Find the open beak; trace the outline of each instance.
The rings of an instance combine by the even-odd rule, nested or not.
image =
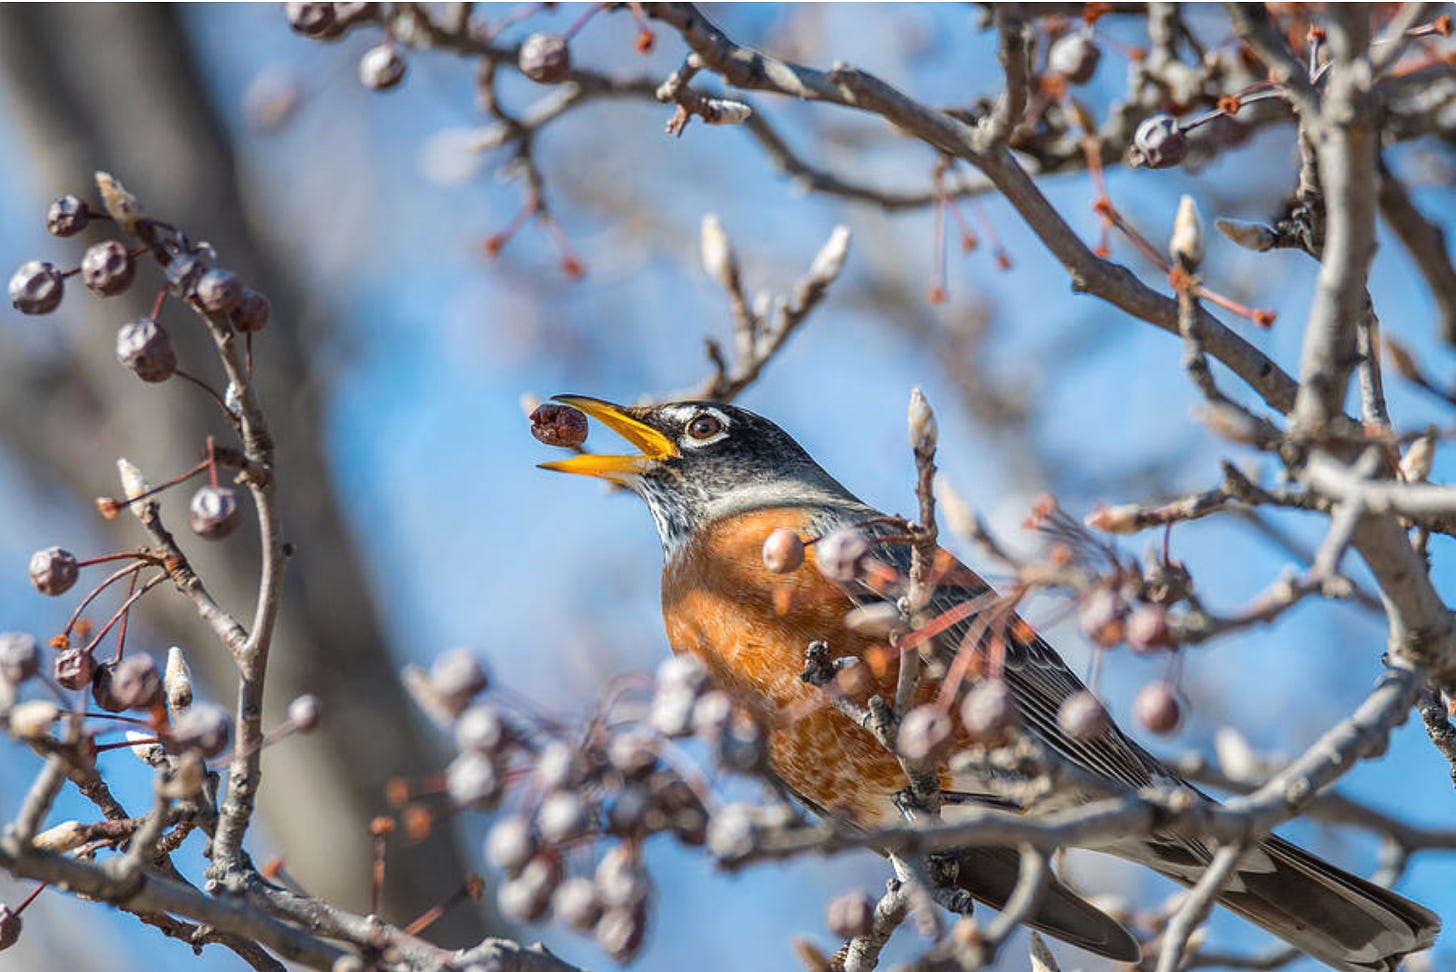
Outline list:
[[[667,436],[631,415],[627,408],[595,398],[573,395],[557,395],[552,400],[578,409],[601,422],[640,450],[642,455],[630,456],[587,453],[561,460],[539,464],[539,468],[562,472],[593,476],[620,483],[649,471],[656,462],[680,455],[676,446]]]

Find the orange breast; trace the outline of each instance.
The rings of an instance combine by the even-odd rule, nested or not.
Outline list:
[[[811,545],[804,565],[792,574],[776,575],[763,566],[760,548],[773,529],[791,528],[808,537],[807,522],[801,511],[752,512],[723,520],[701,531],[669,562],[663,577],[663,606],[668,637],[674,651],[695,655],[706,665],[720,685],[771,727],[770,759],[775,771],[795,790],[819,806],[863,824],[893,819],[893,794],[908,784],[896,759],[852,719],[825,703],[823,691],[801,680],[806,647],[815,640],[827,642],[834,658],[849,656],[864,659],[868,651],[876,651],[878,665],[865,665],[870,684],[855,695],[862,704],[874,692],[893,699],[898,665],[884,661],[884,644],[851,633],[843,626],[844,615],[855,606],[838,587],[818,574]],[[927,699],[935,689],[927,683],[920,694]]]

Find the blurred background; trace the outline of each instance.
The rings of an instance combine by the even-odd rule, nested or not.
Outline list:
[[[535,146],[549,202],[586,274],[572,280],[551,237],[529,224],[492,261],[482,245],[520,210],[523,186],[502,176],[508,153],[471,153],[467,143],[488,121],[475,101],[472,63],[445,52],[411,52],[404,84],[381,95],[358,83],[358,58],[382,33],[365,26],[330,44],[300,38],[274,6],[3,5],[0,21],[0,269],[37,257],[73,267],[87,242],[47,236],[45,205],[63,192],[94,199],[93,171],[115,173],[154,215],[181,225],[273,300],[273,320],[255,344],[279,448],[286,532],[295,547],[285,619],[273,649],[270,723],[302,691],[325,698],[325,731],[268,750],[262,816],[249,845],[258,860],[280,853],[302,886],[361,912],[369,907],[367,820],[385,810],[384,782],[442,768],[446,742],[414,712],[397,681],[398,668],[459,644],[475,647],[500,682],[565,718],[579,718],[613,675],[654,668],[667,651],[658,604],[660,544],[637,500],[534,468],[554,455],[530,437],[520,399],[569,391],[627,401],[699,386],[709,372],[704,339],[732,340],[727,301],[697,261],[700,219],[716,212],[739,252],[749,290],[787,291],[838,223],[854,232],[847,268],[821,308],[740,402],[782,424],[863,500],[889,511],[913,511],[913,466],[903,424],[910,386],[921,385],[940,414],[942,470],[1010,544],[1031,544],[1020,522],[1038,495],[1052,491],[1071,512],[1213,487],[1229,449],[1196,420],[1178,340],[1072,291],[1064,273],[997,198],[967,209],[981,236],[998,235],[1012,266],[999,270],[989,244],[962,256],[952,237],[945,304],[929,304],[935,241],[929,209],[895,213],[800,192],[740,129],[692,124],[680,139],[663,132],[671,110],[646,100],[599,101],[549,126]],[[50,318],[0,311],[0,596],[4,626],[46,635],[60,629],[74,601],[36,596],[23,571],[31,550],[54,544],[92,555],[139,542],[129,518],[102,522],[91,499],[117,491],[114,460],[126,455],[156,480],[193,464],[214,422],[201,392],[180,382],[146,386],[114,363],[113,329],[151,302],[151,283],[105,302],[75,286]],[[1181,736],[1144,741],[1166,756],[1210,749],[1214,729],[1230,722],[1262,751],[1297,753],[1361,698],[1381,670],[1382,619],[1355,606],[1308,602],[1268,628],[1187,652],[1182,682],[1192,708]],[[660,892],[642,970],[792,968],[794,935],[829,946],[822,905],[838,890],[882,888],[884,864],[867,854],[719,874],[702,858],[658,837],[648,855]],[[737,39],[814,65],[849,60],[932,104],[963,103],[1000,90],[993,37],[961,6],[710,5],[706,11]],[[1155,243],[1166,239],[1179,194],[1192,193],[1206,217],[1272,218],[1291,189],[1297,166],[1291,128],[1273,127],[1199,171],[1110,171],[1110,195]],[[191,950],[104,908],[48,891],[26,913],[26,935],[0,958],[0,969],[212,970],[242,966],[230,952]],[[1213,609],[1244,605],[1322,537],[1320,519],[1282,513],[1254,523],[1227,517],[1177,527],[1170,542]],[[935,161],[930,152],[844,110],[755,100],[813,162],[887,188],[925,188]],[[1295,369],[1316,266],[1297,252],[1252,254],[1213,238],[1204,275],[1214,288],[1280,314],[1271,331],[1231,323],[1288,370]],[[1450,824],[1456,802],[1445,764],[1416,723],[1397,732],[1388,755],[1353,772],[1343,789],[1421,825]],[[386,918],[403,924],[480,870],[484,819],[461,819],[456,830],[390,853]],[[1371,289],[1385,326],[1439,376],[1452,371],[1430,296],[1397,243],[1383,238]],[[649,56],[633,51],[634,22],[624,11],[595,18],[572,42],[573,61],[626,76],[666,77],[684,53],[667,31]],[[130,644],[159,653],[179,643],[216,693],[232,667],[178,598],[154,595]],[[1389,156],[1427,214],[1453,211],[1450,146],[1428,140],[1397,147]],[[197,551],[200,572],[228,605],[249,608],[257,550],[243,532]],[[1149,873],[1078,855],[1073,870],[1091,886],[1152,904],[1175,889]],[[1456,914],[1456,860],[1418,855],[1400,888],[1449,917]],[[1139,24],[1102,22],[1106,51],[1086,98],[1103,107],[1125,88],[1123,44],[1143,42]],[[1350,832],[1295,825],[1285,832],[1362,873],[1377,866],[1374,843]],[[1163,667],[1123,652],[1106,660],[1102,694],[1125,724],[1135,690]],[[1088,176],[1046,177],[1041,186],[1089,241],[1100,233]],[[1029,611],[1079,671],[1090,654],[1064,604],[1045,598]],[[1447,406],[1396,378],[1387,390],[1402,431],[1448,420]],[[6,742],[0,745],[0,817],[12,818],[39,761]],[[589,967],[609,964],[589,940],[548,927],[513,930]],[[504,927],[487,904],[437,925],[437,940],[459,945]],[[143,766],[122,750],[103,764],[122,799],[140,806],[149,785]],[[167,309],[185,367],[217,377],[186,312]],[[503,41],[567,27],[582,9],[566,3],[509,29]],[[1252,952],[1269,940],[1224,914],[1211,931],[1231,948]],[[551,92],[512,73],[498,85],[515,113]],[[1159,288],[1159,273],[1117,240],[1113,254]],[[1433,543],[1439,587],[1453,582],[1445,543]],[[30,889],[0,875],[0,899],[15,903]],[[1098,960],[1061,948],[1068,968],[1101,969]],[[199,877],[199,837],[178,858]],[[1442,945],[1434,967],[1456,967],[1456,950]],[[1009,948],[1002,966],[1024,968],[1024,950]],[[88,814],[68,797],[54,819]],[[1123,544],[1139,556],[1153,534]],[[187,499],[164,501],[175,522]]]

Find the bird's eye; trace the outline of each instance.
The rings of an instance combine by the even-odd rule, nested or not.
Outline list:
[[[687,425],[686,430],[687,435],[694,439],[701,440],[711,439],[723,431],[723,423],[717,418],[708,414],[700,414],[692,419]]]

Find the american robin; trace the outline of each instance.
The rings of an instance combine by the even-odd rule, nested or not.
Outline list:
[[[744,409],[703,400],[627,408],[588,397],[560,396],[558,400],[602,421],[642,452],[634,456],[587,454],[544,464],[543,468],[605,478],[644,498],[659,530],[665,557],[662,592],[667,635],[674,651],[697,656],[723,688],[770,726],[769,758],[774,771],[811,808],[866,828],[900,821],[907,780],[900,761],[855,720],[823,701],[823,690],[804,680],[806,646],[823,641],[834,656],[859,658],[870,677],[855,693],[861,703],[874,693],[892,699],[899,667],[880,639],[846,629],[845,616],[855,607],[901,594],[884,576],[905,577],[910,567],[908,544],[886,542],[889,518],[851,495],[778,426]],[[1430,947],[1441,925],[1432,911],[1271,836],[1249,851],[1219,899],[1232,910],[1342,972],[1393,972],[1403,955]],[[1179,787],[1209,800],[1108,721],[1089,738],[1072,738],[1058,724],[1062,704],[1086,688],[1050,646],[1023,622],[1013,618],[1005,630],[1002,676],[1017,709],[1019,731],[1113,789],[1131,792],[1156,784]],[[939,617],[962,619],[919,648],[930,661],[919,690],[922,702],[937,697],[937,682],[962,642],[987,630],[970,607],[986,604],[989,586],[942,551],[931,610]],[[1140,958],[1139,944],[1120,924],[1053,879],[1027,923],[1099,955],[1130,962]],[[1213,855],[1201,841],[1154,835],[1095,848],[1143,864],[1185,885],[1195,882]],[[952,879],[975,899],[1003,907],[1017,879],[1018,857],[1012,848],[972,848],[959,853]],[[829,580],[816,562],[816,539],[851,526],[872,541],[871,577]],[[947,798],[945,816],[952,819],[957,804],[1007,805],[994,781],[950,770],[944,762],[935,768]],[[770,572],[761,555],[766,537],[786,528],[808,543],[804,564],[788,572]],[[1011,810],[1031,814],[1093,798],[1097,793],[1062,793]]]

